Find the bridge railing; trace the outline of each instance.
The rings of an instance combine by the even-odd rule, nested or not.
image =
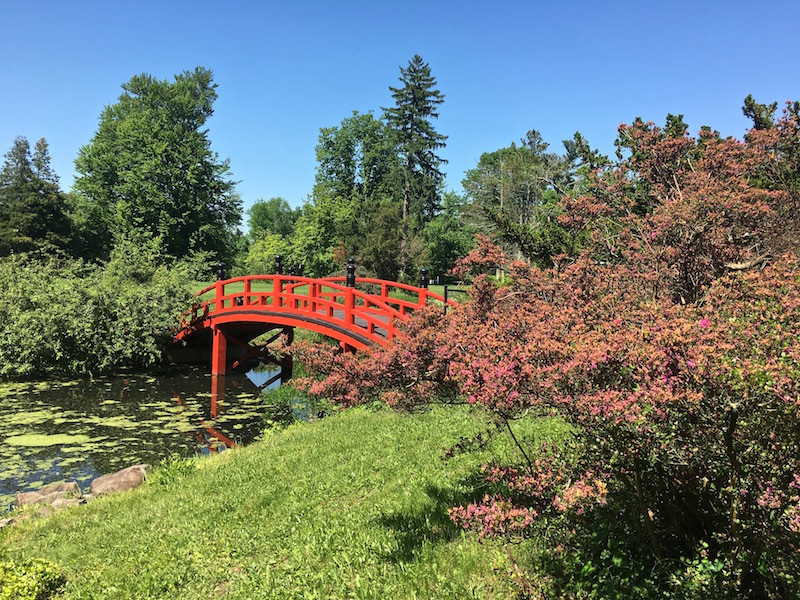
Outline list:
[[[406,284],[378,279],[361,277],[356,280],[356,290],[360,286],[370,288],[379,287],[380,291],[377,295],[387,304],[397,309],[403,316],[415,310],[432,302],[443,305],[448,304],[453,304],[452,300],[448,301],[441,295],[430,291],[426,288],[421,288]],[[322,280],[344,284],[347,278],[343,276],[323,278]]]
[[[197,294],[201,302],[183,319],[186,329],[199,320],[210,315],[259,309],[282,314],[298,316],[317,321],[322,320],[357,332],[374,342],[385,342],[396,335],[394,320],[405,320],[410,312],[431,302],[445,304],[445,298],[426,289],[372,278],[359,278],[356,284],[376,292],[346,286],[344,277],[317,279],[291,275],[254,275],[218,281]]]

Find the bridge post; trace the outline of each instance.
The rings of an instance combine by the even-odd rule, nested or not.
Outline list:
[[[227,371],[227,338],[223,330],[216,326],[212,326],[212,335],[213,339],[212,352],[212,376],[224,376]]]
[[[276,275],[273,279],[273,308],[278,309],[282,307],[284,303],[283,300],[283,279],[281,275]]]
[[[424,266],[420,268],[419,283],[419,287],[424,289],[428,289],[428,269]]]
[[[355,287],[356,281],[355,270],[356,272],[355,262],[354,258],[350,257],[347,262],[346,273],[346,287]]]
[[[225,287],[224,283],[226,273],[225,272],[224,263],[218,263],[217,278],[215,285],[215,311],[219,311],[220,309],[224,308],[222,299],[224,295],[224,291]]]
[[[354,291],[352,288],[348,287],[345,292],[344,301],[344,318],[345,324],[348,328],[353,324],[354,320],[353,310],[355,305],[355,300]]]
[[[319,290],[317,282],[311,281],[313,282],[309,282],[309,309],[312,314],[316,314],[317,310],[317,303],[316,301],[318,296]]]
[[[419,286],[421,289],[418,295],[418,304],[420,307],[425,305],[427,301],[428,276],[428,272],[427,268],[423,266],[420,270],[419,281]]]

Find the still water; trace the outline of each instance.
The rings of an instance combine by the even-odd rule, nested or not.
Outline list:
[[[235,444],[246,444],[258,438],[264,428],[266,406],[261,397],[261,388],[275,373],[269,372],[230,375],[217,381],[202,370],[187,370],[174,374],[153,376],[145,374],[111,376],[90,381],[49,381],[0,384],[0,514],[7,508],[17,493],[36,489],[56,481],[76,481],[85,492],[93,478],[139,463],[156,465],[167,456],[187,456],[217,452]]]

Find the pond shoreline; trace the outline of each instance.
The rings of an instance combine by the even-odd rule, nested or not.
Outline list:
[[[19,381],[0,383],[0,422],[4,423],[0,446],[0,507],[7,507],[18,493],[39,489],[51,483],[72,480],[84,487],[95,478],[134,464],[157,464],[165,458],[218,452],[234,444],[246,444],[258,438],[265,428],[265,407],[259,387],[244,375],[234,374],[214,381],[203,369],[170,366],[165,369],[142,371],[134,370],[88,379],[54,379]]]

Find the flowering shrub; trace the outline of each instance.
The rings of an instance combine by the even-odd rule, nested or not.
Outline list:
[[[763,136],[745,143],[702,132],[699,139],[668,137],[650,124],[637,123],[620,131],[633,153],[618,168],[595,174],[587,196],[565,199],[564,225],[585,231],[587,245],[578,257],[557,257],[555,269],[543,270],[508,261],[485,240],[459,267],[505,265],[512,283],[499,288],[483,275],[475,277],[471,299],[443,316],[432,310],[420,311],[407,326],[406,336],[371,354],[327,356],[313,364],[330,375],[306,386],[347,405],[381,399],[393,406],[411,408],[433,402],[465,401],[482,407],[503,421],[524,413],[559,415],[573,426],[580,454],[568,461],[555,450],[526,449],[524,465],[486,465],[485,476],[496,491],[481,501],[450,510],[454,522],[488,536],[531,533],[542,519],[571,516],[573,525],[613,501],[617,514],[637,525],[655,564],[674,558],[687,561],[686,576],[702,579],[703,590],[718,584],[729,595],[785,597],[792,594],[794,575],[800,571],[800,265],[792,242],[781,230],[797,230],[796,195],[779,185],[755,186],[783,158]],[[787,115],[779,122],[782,131],[798,131],[797,116]]]

